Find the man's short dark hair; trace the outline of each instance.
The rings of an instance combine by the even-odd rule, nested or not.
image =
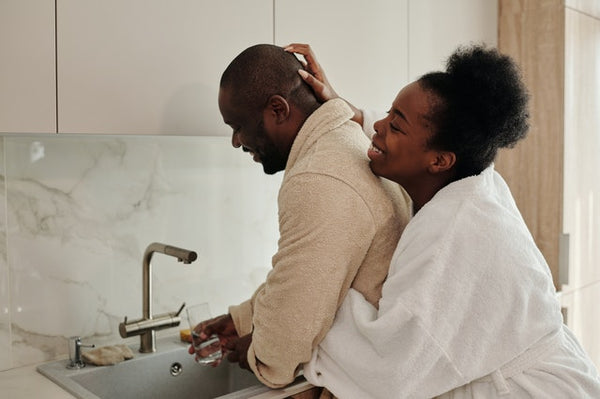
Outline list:
[[[258,111],[264,108],[269,98],[274,95],[280,95],[306,112],[312,110],[316,101],[314,94],[310,88],[301,78],[298,73],[298,69],[303,69],[302,65],[295,55],[287,52],[281,47],[268,44],[258,44],[248,48],[241,53],[231,62],[222,75],[219,87],[232,90],[234,102],[239,106]]]

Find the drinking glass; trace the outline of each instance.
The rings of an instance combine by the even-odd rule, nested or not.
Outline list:
[[[203,303],[201,304],[193,305],[186,308],[187,317],[190,329],[192,335],[193,345],[196,352],[195,359],[198,364],[209,365],[222,358],[222,352],[220,342],[218,336],[215,334],[211,335],[207,340],[202,341],[194,329],[199,323],[212,318],[208,303]]]

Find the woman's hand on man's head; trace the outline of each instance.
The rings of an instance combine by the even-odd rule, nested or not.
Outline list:
[[[317,98],[320,102],[325,102],[331,99],[339,97],[329,82],[325,74],[317,60],[309,44],[293,43],[283,48],[289,52],[299,54],[303,56],[305,61],[300,60],[305,69],[298,71],[303,80],[313,89]]]
[[[334,98],[340,98],[329,82],[323,70],[317,60],[309,44],[293,43],[285,47],[284,50],[293,53],[303,55],[304,61],[300,60],[305,69],[298,71],[303,80],[312,88],[318,100],[323,103]],[[363,115],[362,111],[349,102],[345,100],[354,113],[353,120],[362,126],[364,121]]]

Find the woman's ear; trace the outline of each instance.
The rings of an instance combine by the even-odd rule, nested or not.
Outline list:
[[[438,173],[445,172],[451,169],[455,165],[456,161],[456,157],[455,153],[446,151],[437,151],[432,161],[429,166],[429,173]]]
[[[279,95],[272,95],[267,102],[267,105],[265,111],[268,115],[274,118],[274,122],[277,124],[281,123],[287,120],[290,114],[290,106],[286,99]]]

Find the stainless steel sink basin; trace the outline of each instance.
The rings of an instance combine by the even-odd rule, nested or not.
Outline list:
[[[200,365],[195,363],[192,356],[187,353],[187,345],[181,343],[175,338],[164,338],[157,341],[157,352],[147,354],[137,353],[137,346],[132,348],[136,356],[132,359],[112,366],[97,367],[89,365],[83,369],[71,370],[66,368],[67,360],[51,362],[38,366],[37,370],[75,396],[82,399],[136,398],[175,398],[180,399],[227,398],[274,397],[274,391],[261,384],[252,373],[226,362],[215,368]],[[306,385],[306,381],[297,381],[295,392],[302,384]],[[282,391],[287,395],[291,394],[287,389]]]

